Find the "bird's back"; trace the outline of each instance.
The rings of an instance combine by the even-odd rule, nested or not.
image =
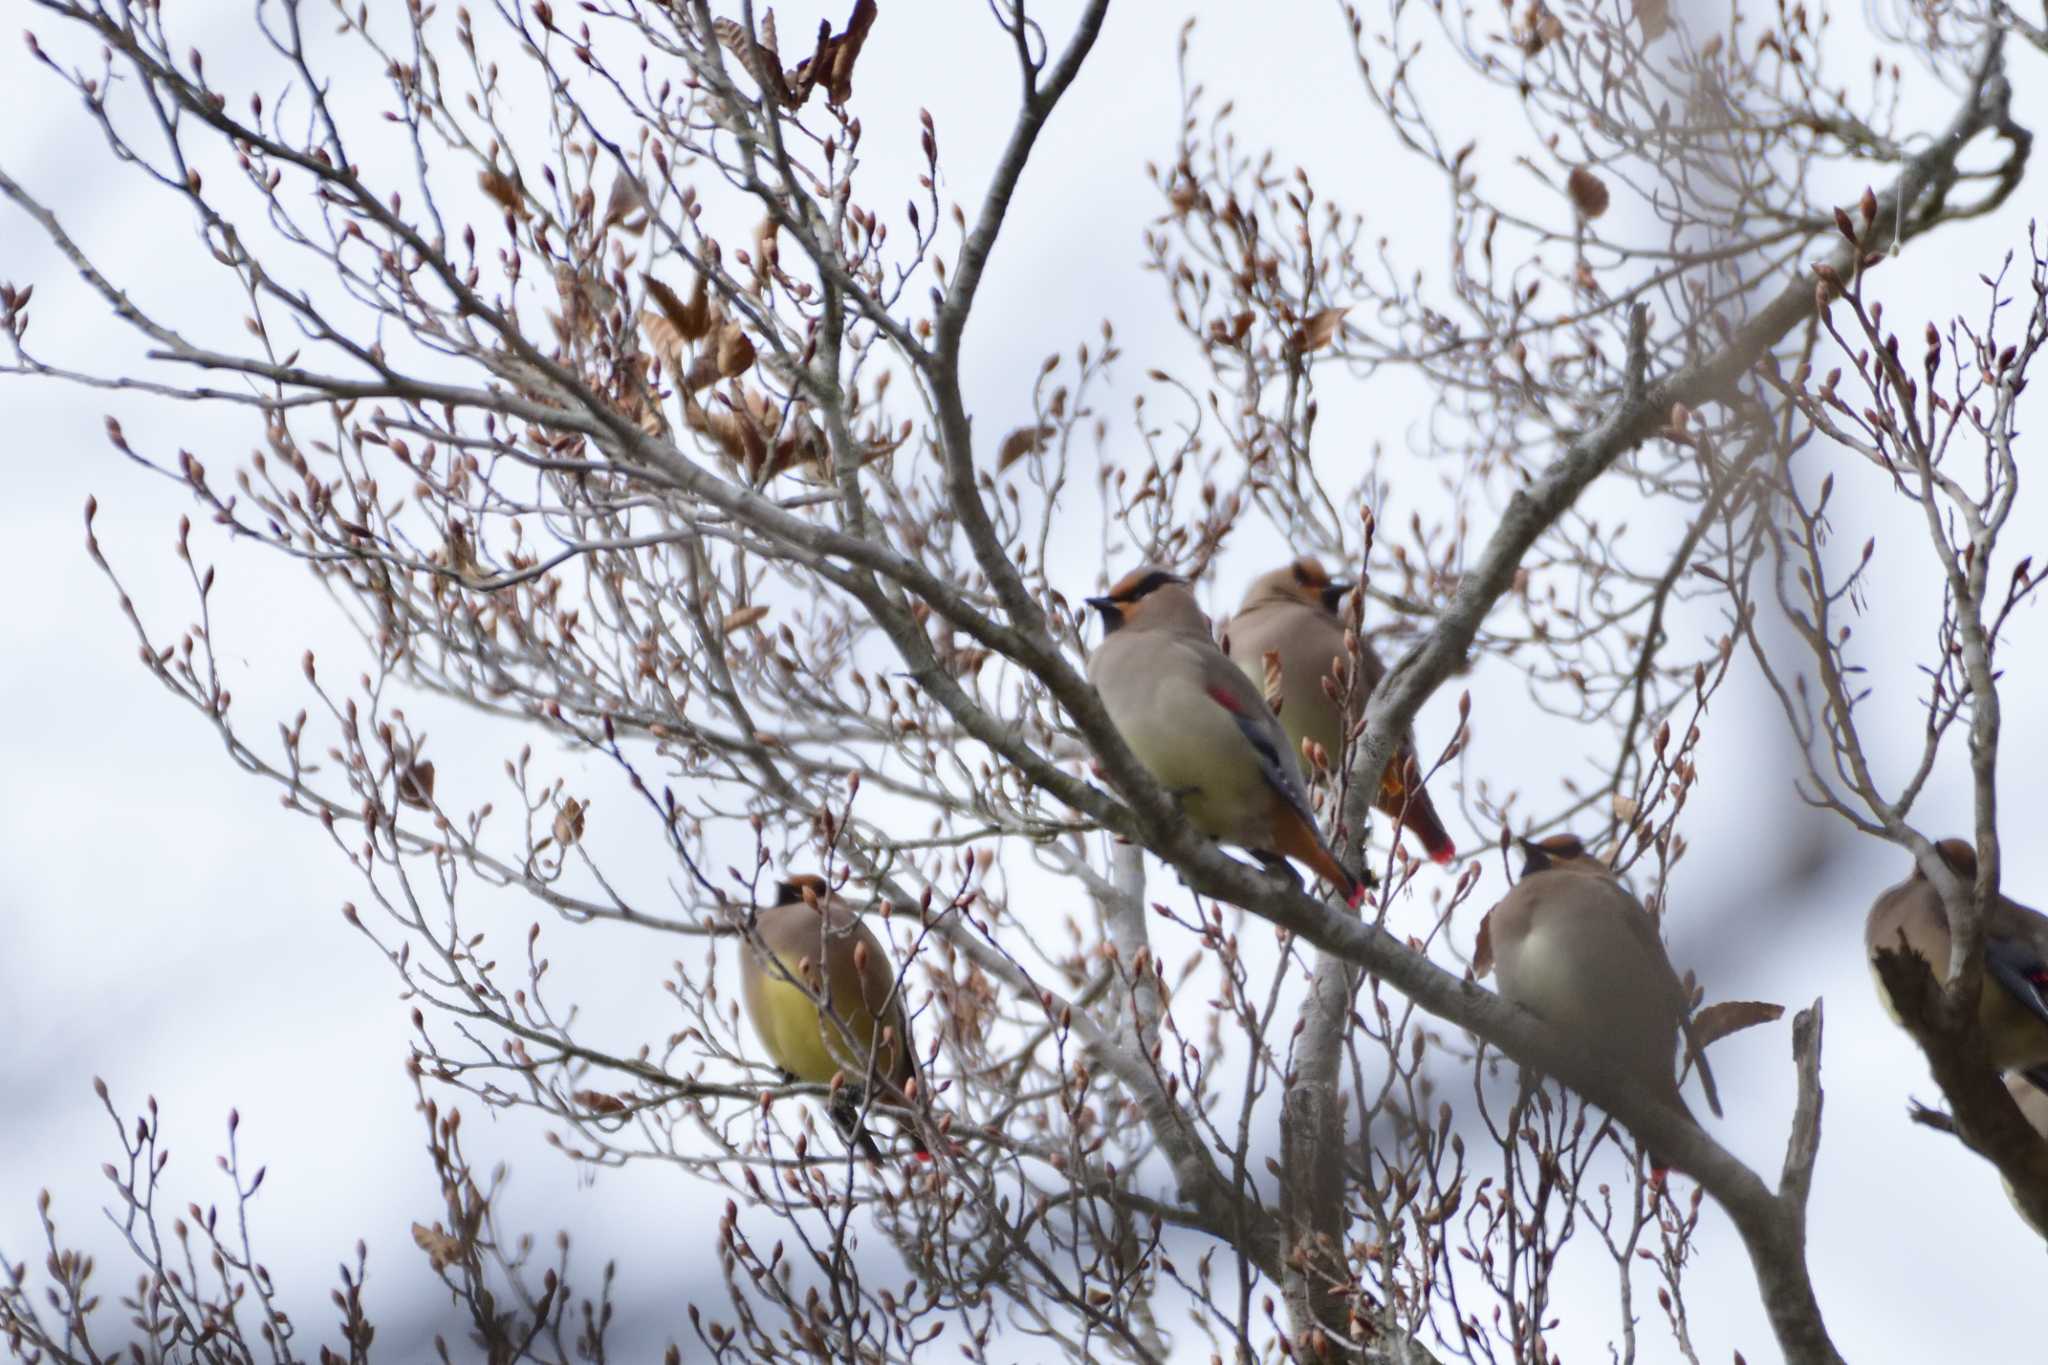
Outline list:
[[[1342,730],[1337,707],[1323,691],[1323,680],[1333,674],[1333,662],[1344,654],[1344,630],[1333,615],[1303,601],[1274,601],[1233,618],[1226,633],[1231,660],[1263,691],[1266,653],[1277,653],[1281,669],[1281,699],[1278,718],[1297,756],[1302,738],[1311,738],[1327,750],[1334,764],[1342,752]]]
[[[1502,993],[1577,1040],[1609,1052],[1632,1073],[1668,1090],[1665,1099],[1678,1100],[1673,1061],[1686,1002],[1683,988],[1658,939],[1654,922],[1625,888],[1605,876],[1551,868],[1526,875],[1489,918],[1489,934]]]

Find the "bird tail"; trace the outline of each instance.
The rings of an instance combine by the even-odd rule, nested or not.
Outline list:
[[[1689,1017],[1684,1024],[1685,1055],[1687,1062],[1697,1069],[1703,1093],[1711,1113],[1717,1118],[1723,1117],[1723,1110],[1718,1095],[1718,1088],[1706,1058],[1706,1050],[1695,1035],[1692,1025],[1692,1021]],[[1679,1078],[1683,1080],[1683,1067]]]
[[[1274,831],[1276,851],[1301,863],[1342,892],[1348,906],[1355,910],[1363,901],[1366,885],[1342,865],[1312,823],[1296,809],[1288,808],[1281,812]]]
[[[828,1113],[834,1125],[848,1141],[869,1159],[878,1162],[883,1161],[883,1153],[867,1129],[860,1112],[861,1103],[853,1087],[846,1087],[837,1094],[828,1106]]]
[[[1419,765],[1412,752],[1404,749],[1389,765],[1383,776],[1376,806],[1417,838],[1432,862],[1446,866],[1455,859],[1455,844],[1441,822],[1428,795],[1421,785]]]

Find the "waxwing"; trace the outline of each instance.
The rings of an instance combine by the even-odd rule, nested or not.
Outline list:
[[[1136,756],[1179,802],[1193,825],[1212,839],[1246,848],[1266,864],[1293,857],[1340,890],[1354,908],[1361,902],[1365,886],[1340,864],[1314,823],[1300,769],[1285,733],[1258,689],[1213,641],[1208,622],[1182,577],[1145,565],[1127,575],[1104,596],[1086,599],[1102,615],[1106,637],[1089,659],[1088,673],[1111,719]]]
[[[1590,854],[1578,838],[1567,834],[1520,842],[1527,857],[1520,880],[1485,917],[1473,963],[1477,976],[1495,970],[1501,997],[1528,1010],[1581,1046],[1603,1056],[1667,1103],[1691,1115],[1680,1096],[1673,1056],[1683,1031],[1711,1112],[1722,1114],[1716,1088],[1703,1052],[1690,1041],[1689,995],[1665,952],[1656,923],[1605,862]],[[1651,1154],[1653,1168],[1666,1164]]]
[[[1362,713],[1366,699],[1385,674],[1385,665],[1362,638],[1359,665],[1362,674],[1347,711],[1324,688],[1347,655],[1339,604],[1355,584],[1331,579],[1314,558],[1303,558],[1254,580],[1223,635],[1230,658],[1263,690],[1268,652],[1277,655],[1281,673],[1278,717],[1297,756],[1306,737],[1322,747],[1332,765],[1340,761],[1346,734]],[[1422,787],[1412,730],[1404,735],[1380,780],[1374,805],[1415,835],[1433,861],[1447,865],[1455,856],[1455,847]]]
[[[828,1110],[836,1126],[868,1156],[882,1155],[860,1120],[863,1096],[879,1081],[882,1094],[900,1103],[911,1090],[916,1068],[902,995],[890,957],[880,940],[819,876],[804,874],[777,884],[775,904],[758,912],[742,960],[742,1001],[745,1012],[770,1059],[791,1079],[825,1086],[844,1076]],[[924,1156],[925,1144],[918,1139],[915,1151]]]
[[[1991,1065],[2000,1071],[2025,1070],[2048,1062],[2048,918],[2001,895],[1986,911],[1984,923],[1984,978],[1979,995],[1979,1014]],[[1951,945],[1948,916],[1939,891],[1916,865],[1911,877],[1879,895],[1866,922],[1866,950],[1873,956],[1880,949],[1906,948],[1927,961],[1937,979],[1945,981],[1949,974]],[[1935,846],[1947,866],[1967,884],[1976,878],[1977,861],[1973,844],[1963,839],[1944,839]],[[1881,980],[1877,983],[1880,999],[1896,1020],[1896,1009]]]

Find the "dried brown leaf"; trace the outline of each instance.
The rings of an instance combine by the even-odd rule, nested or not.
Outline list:
[[[1776,1020],[1784,1014],[1784,1007],[1773,1003],[1752,1001],[1726,1001],[1703,1007],[1692,1016],[1690,1033],[1694,1047],[1701,1050],[1734,1033]]]
[[[875,0],[857,0],[845,31],[836,41],[831,58],[830,70],[820,77],[826,85],[828,103],[843,107],[851,98],[853,67],[879,10]]]
[[[997,470],[1001,473],[1028,456],[1039,453],[1056,433],[1056,427],[1041,424],[1021,427],[1008,434],[999,447],[997,457]]]
[[[577,1090],[572,1097],[577,1104],[590,1112],[603,1115],[619,1114],[627,1111],[630,1106],[624,1101],[614,1095],[593,1090]]]
[[[571,797],[565,799],[553,819],[552,833],[558,846],[565,849],[574,845],[581,839],[584,830],[586,806],[575,798]]]
[[[1584,167],[1574,167],[1568,176],[1567,190],[1578,213],[1589,221],[1600,217],[1609,207],[1610,195],[1606,185],[1598,176]]]
[[[1645,43],[1653,43],[1666,34],[1671,28],[1669,0],[1635,0],[1635,14],[1642,27]]]
[[[1269,649],[1262,652],[1262,692],[1264,699],[1275,715],[1279,714],[1284,698],[1284,690],[1281,657],[1278,650]]]
[[[737,22],[726,18],[714,19],[712,27],[721,44],[735,57],[765,95],[788,107],[795,107],[798,102],[792,94],[781,67],[781,59],[775,48],[775,37],[771,13],[762,25],[755,42],[750,43],[745,28]]]
[[[684,361],[684,342],[674,325],[662,313],[643,311],[640,318],[643,334],[671,377],[680,382],[686,367]]]
[[[769,614],[769,607],[762,604],[751,604],[739,608],[726,615],[721,622],[720,627],[721,634],[728,637],[741,630],[758,623]]]
[[[613,181],[600,227],[600,232],[617,226],[630,233],[637,234],[645,230],[647,223],[648,198],[637,177],[622,170]]]
[[[444,1230],[438,1222],[430,1228],[416,1221],[412,1226],[412,1234],[416,1244],[428,1254],[432,1268],[437,1271],[463,1259],[463,1250],[461,1242]]]
[[[708,352],[698,354],[681,376],[681,381],[686,392],[693,394],[717,382],[721,377],[716,356]]]
[[[1302,351],[1314,351],[1330,344],[1339,334],[1348,307],[1323,309],[1312,315],[1303,326],[1301,345]]]
[[[731,379],[742,374],[753,365],[756,355],[755,348],[743,329],[737,323],[728,324],[719,335],[716,352],[716,361],[720,377]]]
[[[485,193],[507,211],[522,219],[529,216],[520,187],[513,178],[493,167],[479,174],[479,184]]]
[[[431,809],[433,805],[433,795],[435,783],[435,766],[431,761],[421,760],[407,766],[400,774],[397,787],[398,798],[403,803],[419,809]]]
[[[821,21],[815,51],[784,78],[791,89],[791,107],[802,104],[813,90],[821,85],[826,89],[828,103],[843,107],[850,98],[853,67],[878,12],[875,0],[857,0],[845,30],[836,36],[831,33],[829,22]]]
[[[708,334],[711,324],[711,312],[708,297],[708,279],[701,274],[697,279],[692,295],[687,303],[665,284],[649,275],[645,281],[648,294],[673,327],[681,342],[695,342]]]

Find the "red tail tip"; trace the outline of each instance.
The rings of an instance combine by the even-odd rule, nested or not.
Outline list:
[[[1449,866],[1456,860],[1456,851],[1453,845],[1446,843],[1427,849],[1430,861],[1441,866]]]
[[[1346,898],[1347,907],[1355,911],[1359,909],[1365,898],[1367,888],[1365,883],[1354,879]]]

